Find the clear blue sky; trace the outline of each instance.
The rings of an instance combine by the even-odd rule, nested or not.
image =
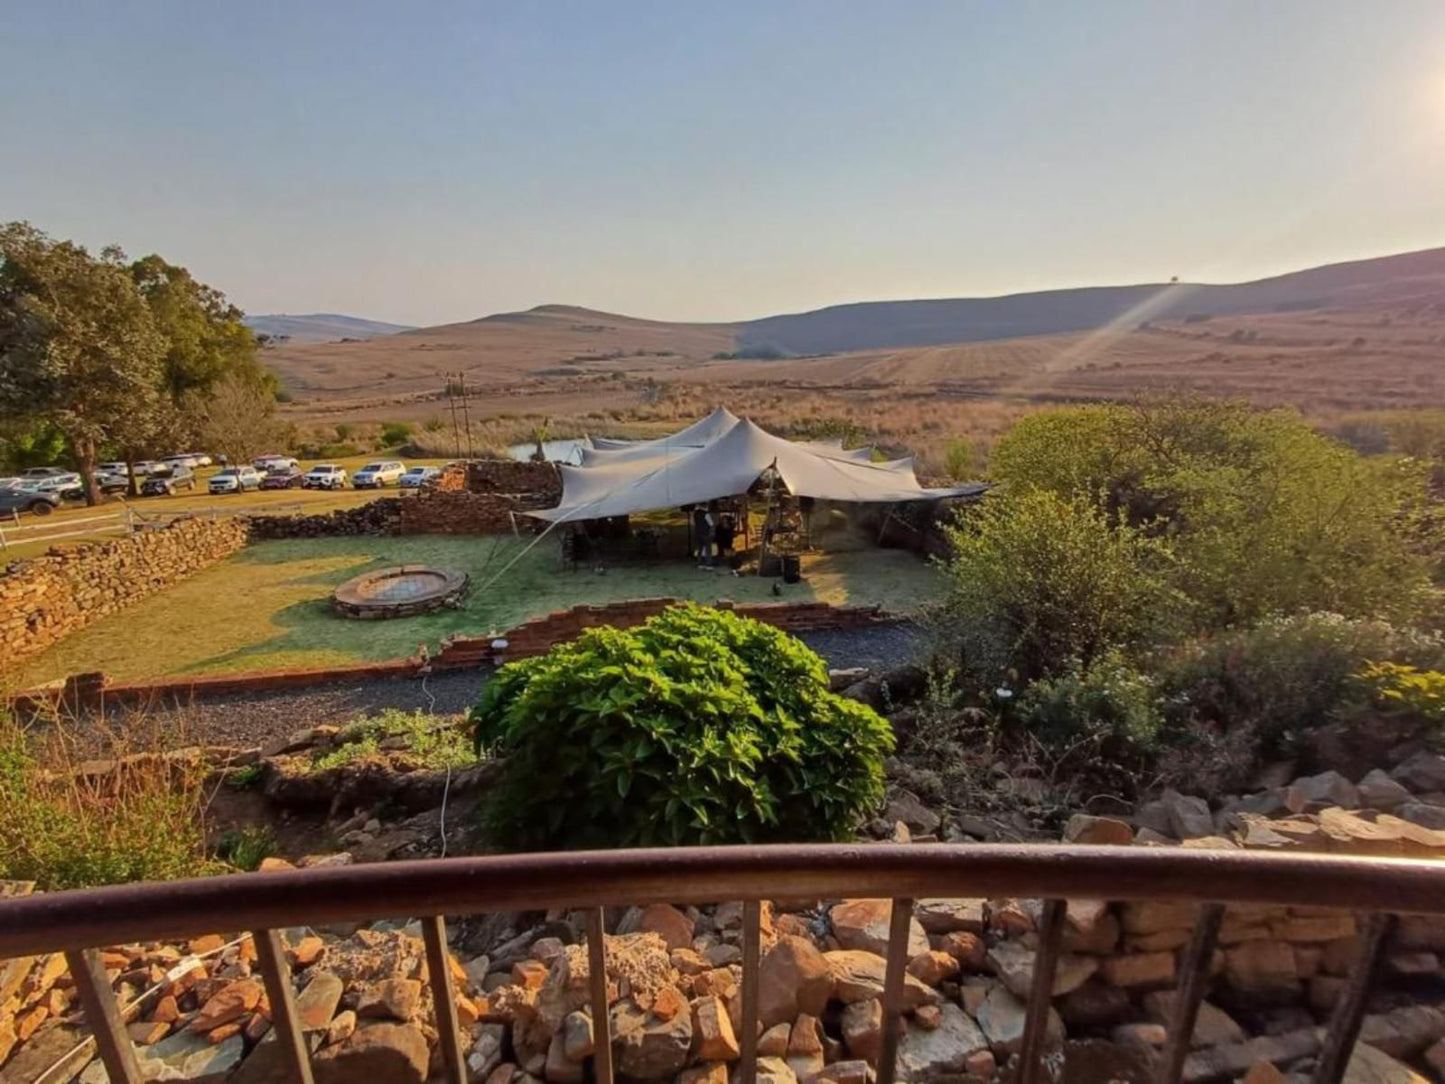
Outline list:
[[[333,311],[411,323],[437,323],[556,301],[662,318],[735,319],[865,299],[1000,293],[1049,287],[1167,279],[1239,280],[1334,260],[1445,245],[1445,3],[1440,0],[1059,0],[1055,3],[798,0],[376,3],[67,1],[0,6],[0,219],[25,218],[54,234],[181,261],[251,312]]]

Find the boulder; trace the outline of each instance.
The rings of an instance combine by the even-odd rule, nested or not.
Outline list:
[[[943,934],[958,931],[980,934],[985,930],[985,899],[953,899],[927,898],[915,901],[914,916],[921,927],[929,934]]]
[[[922,803],[916,795],[906,790],[896,790],[889,800],[882,817],[889,822],[902,822],[912,831],[922,834],[935,834],[941,825],[941,817]]]
[[[654,932],[661,936],[669,949],[691,948],[694,931],[694,922],[672,905],[664,903],[652,904],[644,909],[637,923],[637,930],[643,932]]]
[[[898,1044],[897,1079],[901,1081],[930,1081],[946,1076],[965,1073],[970,1057],[989,1048],[989,1043],[977,1024],[956,1004],[946,1003],[940,1006],[941,1020],[939,1026],[931,1030],[909,1027]]]
[[[416,1016],[421,1001],[422,985],[417,979],[393,978],[363,986],[357,999],[356,1010],[358,1017],[388,1019],[403,1022],[410,1021]]]
[[[885,899],[856,899],[844,901],[832,907],[829,914],[835,935],[841,947],[887,955],[892,901]],[[917,918],[910,918],[908,941],[906,953],[911,958],[929,949],[927,937]]]
[[[731,1062],[739,1056],[740,1048],[731,1023],[726,1004],[716,996],[696,997],[691,1003],[693,1046],[693,1055],[697,1060]]]
[[[1001,985],[996,985],[989,990],[976,1014],[977,1022],[994,1054],[1002,1060],[1019,1050],[1024,1032],[1026,1013],[1026,1004]],[[1057,1012],[1051,1006],[1046,1031],[1046,1045],[1056,1046],[1064,1042],[1065,1034],[1063,1023]]]
[[[559,1029],[552,1037],[549,1043],[544,1065],[544,1078],[551,1084],[581,1084],[585,1076],[583,1062],[569,1058],[566,1052],[564,1033]]]
[[[593,1054],[595,1050],[595,1039],[592,1018],[589,1012],[578,1010],[568,1014],[563,1023],[561,1033],[564,1038],[564,1049],[568,1058],[578,1061]]]
[[[1228,1044],[1196,1050],[1186,1057],[1181,1079],[1188,1084],[1238,1077],[1247,1072],[1258,1062],[1280,1065],[1316,1054],[1320,1048],[1318,1029],[1308,1028],[1275,1035],[1262,1036],[1239,1043]]]
[[[821,1015],[835,984],[835,976],[825,956],[809,941],[799,937],[781,936],[761,957],[758,980],[759,1018],[765,1028],[794,1020],[800,1012]]]
[[[244,979],[227,984],[208,998],[205,1003],[187,1025],[188,1030],[199,1033],[207,1033],[224,1025],[240,1019],[257,1007],[264,991],[261,982],[255,979]]]
[[[416,1024],[377,1022],[360,1027],[342,1043],[324,1048],[313,1057],[313,1073],[316,1084],[350,1084],[355,1081],[364,1081],[368,1084],[420,1084],[427,1079],[429,1052],[426,1036]]]
[[[1223,1044],[1244,1042],[1246,1036],[1239,1024],[1225,1012],[1207,1001],[1200,1001],[1195,1024],[1191,1038],[1191,1048],[1195,1049]],[[1172,1023],[1176,991],[1165,990],[1148,993],[1144,999],[1145,1012],[1156,1022],[1166,1026]]]
[[[1414,793],[1425,793],[1445,790],[1445,756],[1421,750],[1399,765],[1390,773],[1393,779]]]
[[[687,1062],[692,1043],[693,1032],[691,1012],[679,1012],[670,1019],[662,1019],[655,1014],[642,1009],[629,997],[613,1006],[611,1013],[612,1031],[618,1071],[623,1075],[641,1081],[669,1079],[677,1074]]]
[[[798,1084],[798,1078],[792,1069],[785,1060],[775,1057],[760,1057],[757,1061],[755,1076],[756,1084]]]
[[[1064,829],[1063,842],[1096,845],[1130,845],[1133,841],[1134,831],[1127,822],[1118,818],[1094,816],[1080,813],[1071,816]]]
[[[207,1084],[219,1084],[241,1063],[244,1052],[244,1038],[238,1033],[219,1043],[212,1043],[206,1035],[184,1031],[149,1046],[137,1048],[136,1052],[143,1078],[150,1080],[182,1080]]]
[[[1372,770],[1363,777],[1357,785],[1360,804],[1365,808],[1383,811],[1392,811],[1403,802],[1408,801],[1411,796],[1410,792],[1383,770],[1378,768]]]
[[[1071,1028],[1101,1028],[1116,1024],[1129,1018],[1131,1014],[1130,998],[1126,990],[1107,984],[1096,977],[1060,999],[1057,1008],[1063,1021]]]
[[[1017,941],[1000,941],[988,950],[988,960],[994,971],[1009,989],[1021,998],[1028,998],[1034,979],[1036,952]],[[1095,957],[1061,954],[1058,959],[1054,974],[1051,996],[1057,997],[1078,988],[1098,969],[1099,963]]]
[[[881,996],[883,992],[886,963],[884,958],[875,954],[856,950],[837,950],[822,954],[833,977],[832,998],[847,1004]],[[902,999],[904,1011],[911,1011],[924,1004],[935,1004],[940,1000],[937,992],[905,972]]]
[[[1296,779],[1287,789],[1284,800],[1286,805],[1295,812],[1299,812],[1316,803],[1350,809],[1360,808],[1360,795],[1355,785],[1338,772],[1331,770],[1313,776]]]
[[[932,950],[913,957],[907,965],[907,972],[928,986],[936,986],[944,980],[958,974],[960,967],[959,960],[949,953],[939,950]]]
[[[1342,1084],[1429,1084],[1427,1078],[1400,1062],[1365,1042],[1356,1042],[1342,1080]]]
[[[1421,827],[1433,830],[1445,830],[1445,806],[1429,804],[1413,800],[1401,803],[1394,811],[1399,818]]]
[[[1290,945],[1284,941],[1269,940],[1247,942],[1225,951],[1225,980],[1242,1000],[1254,1003],[1273,1003],[1292,1000],[1299,995],[1300,989],[1295,954]]]
[[[1156,951],[1126,954],[1103,959],[1100,964],[1100,972],[1105,980],[1115,986],[1128,988],[1141,987],[1166,986],[1173,982],[1175,977],[1175,954],[1171,951]]]
[[[848,1051],[854,1058],[863,1060],[875,1067],[878,1063],[882,1042],[882,1007],[879,998],[870,998],[847,1005],[841,1016],[841,1032]]]

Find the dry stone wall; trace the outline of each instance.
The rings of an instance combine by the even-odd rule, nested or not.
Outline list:
[[[193,575],[241,549],[249,541],[249,525],[241,519],[181,519],[160,530],[146,531],[110,542],[77,547],[11,565],[0,578],[0,670],[37,655],[71,633]]]

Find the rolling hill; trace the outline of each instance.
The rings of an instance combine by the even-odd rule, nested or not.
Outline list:
[[[275,337],[283,337],[295,343],[336,342],[345,339],[370,339],[412,330],[410,326],[387,323],[338,314],[307,314],[301,315],[279,314],[246,316],[243,321],[255,331]]]
[[[859,303],[738,323],[673,323],[555,304],[362,341],[280,344],[264,355],[294,396],[333,412],[353,403],[361,413],[432,396],[458,371],[501,409],[574,409],[619,397],[620,381],[655,381],[692,385],[847,387],[944,390],[951,394],[1100,396],[1165,385],[1246,395],[1273,403],[1313,396],[1334,406],[1445,403],[1445,248],[1325,266],[1237,285],[1156,284],[1060,290],[1001,297]]]

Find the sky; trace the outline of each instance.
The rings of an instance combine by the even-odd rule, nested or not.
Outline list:
[[[851,301],[1000,294],[1048,288],[1168,280],[1239,281],[1328,262],[1445,245],[1445,3],[1440,0],[1090,0],[1086,1],[838,0],[411,2],[19,2],[0,3],[0,220],[26,219],[53,235],[181,262],[251,313],[335,312],[423,326],[559,302],[660,319],[739,320]]]

